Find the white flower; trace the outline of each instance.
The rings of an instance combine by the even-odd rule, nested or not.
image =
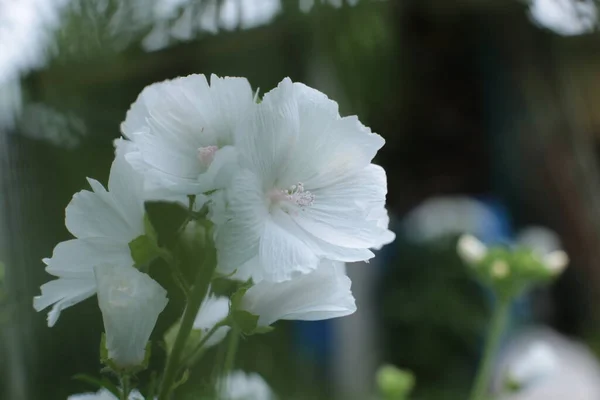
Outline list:
[[[135,268],[110,265],[94,267],[98,288],[98,303],[102,312],[106,336],[106,343],[109,359],[121,368],[138,366],[143,363],[145,356],[145,349],[151,333],[156,323],[158,316],[163,310],[168,302],[167,293],[159,284],[146,274],[141,272]]]
[[[565,36],[572,36],[590,33],[594,30],[598,20],[598,11],[594,0],[531,0],[529,12],[530,19],[536,24],[551,30],[558,34]]]
[[[72,395],[67,398],[67,400],[120,400],[111,393],[111,392],[106,389],[102,389],[95,393],[85,393]],[[144,400],[143,396],[136,390],[134,390],[130,393],[129,400]]]
[[[274,400],[275,397],[271,389],[261,376],[255,373],[246,373],[242,371],[233,371],[226,376],[218,385],[223,387],[223,396],[224,400]]]
[[[359,261],[374,257],[369,248],[379,247],[395,238],[387,228],[387,215],[385,211],[386,175],[381,167],[371,164],[371,160],[384,143],[383,139],[361,124],[355,116],[340,118],[337,104],[321,93],[302,84],[285,79],[273,90],[265,95],[263,100],[236,133],[236,142],[241,170],[235,175],[227,191],[228,208],[226,222],[217,226],[216,243],[220,268],[223,273],[230,273],[237,269],[239,279],[252,277],[256,283],[261,280],[284,281],[299,273],[307,273],[317,268],[320,258],[327,258],[340,261]]]
[[[459,239],[457,245],[457,252],[464,262],[471,264],[477,263],[484,259],[488,251],[487,246],[473,236],[468,234],[463,234]]]
[[[318,268],[310,273],[298,276],[288,281],[276,283],[277,282],[262,281],[251,287],[245,294],[242,300],[242,308],[247,311],[259,317],[258,326],[268,326],[278,320],[300,320],[313,321],[340,317],[352,314],[356,311],[355,301],[351,291],[351,282],[346,274],[344,263],[323,260]]]
[[[245,78],[222,78],[212,75],[209,84],[204,75],[192,75],[153,84],[145,88],[131,107],[121,127],[124,136],[136,144],[136,148],[127,154],[127,160],[138,170],[144,173],[148,185],[160,186],[179,194],[198,194],[218,188],[228,182],[226,177],[230,172],[229,164],[235,165],[235,155],[233,134],[238,125],[255,106],[251,87]]]
[[[116,157],[112,165],[108,185],[108,191],[96,180],[88,179],[93,191],[84,190],[74,195],[66,210],[66,227],[77,238],[57,244],[51,257],[43,260],[47,266],[46,271],[59,278],[41,286],[42,294],[34,298],[34,308],[39,311],[53,304],[48,316],[48,325],[53,326],[59,317],[61,311],[92,296],[96,291],[93,267],[102,264],[113,264],[130,267],[134,262],[130,253],[129,242],[144,233],[144,208],[143,183],[140,175],[134,171],[124,158],[122,148],[118,147]]]
[[[558,250],[559,251],[554,251],[550,253],[543,256],[543,261],[548,270],[557,275],[563,272],[567,266],[569,262],[568,255],[564,251]]]
[[[228,297],[216,296],[212,294],[205,298],[194,321],[193,328],[202,331],[203,335],[205,335],[218,323],[227,317],[229,313],[229,301]],[[205,344],[205,347],[210,347],[215,345],[222,341],[226,336],[230,328],[229,326],[222,326],[215,331],[213,335],[209,338]]]
[[[541,340],[533,343],[519,358],[513,361],[508,367],[508,374],[509,378],[517,383],[521,386],[525,386],[539,380],[550,376],[559,369],[559,362],[557,356],[549,345]]]

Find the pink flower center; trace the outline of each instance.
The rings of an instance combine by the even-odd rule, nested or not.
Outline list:
[[[277,189],[273,189],[269,194],[269,198],[272,202],[283,203],[281,202],[290,203],[296,205],[302,208],[313,205],[315,198],[314,194],[304,188],[303,184],[300,182],[297,184],[292,186],[286,190]]]
[[[213,162],[216,151],[217,153],[218,147],[216,146],[205,146],[207,147],[202,147],[197,149],[197,156],[199,160],[202,164],[203,166],[208,167]]]

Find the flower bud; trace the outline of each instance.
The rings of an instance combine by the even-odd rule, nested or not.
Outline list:
[[[471,264],[475,264],[482,261],[487,254],[487,247],[483,243],[473,236],[468,234],[463,234],[459,239],[457,246],[457,250],[459,255],[466,263]]]
[[[414,387],[415,379],[412,373],[398,368],[392,365],[383,365],[377,372],[376,378],[378,387],[385,400],[401,400],[406,399]]]
[[[146,274],[132,267],[125,267],[118,265],[95,266],[94,271],[98,289],[97,295],[100,308],[102,312],[106,336],[106,346],[109,361],[119,369],[128,369],[141,366],[144,362],[146,346],[159,314],[163,311],[168,301],[166,296],[167,292],[155,281]]]

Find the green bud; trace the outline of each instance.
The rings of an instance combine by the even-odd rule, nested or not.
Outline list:
[[[413,389],[415,384],[415,379],[413,374],[409,371],[400,369],[392,365],[385,365],[380,367],[376,375],[377,385],[382,396],[387,400],[402,400],[406,399]]]

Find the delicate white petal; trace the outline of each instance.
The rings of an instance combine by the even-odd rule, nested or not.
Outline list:
[[[209,295],[203,302],[194,321],[193,328],[197,330],[201,330],[206,335],[215,325],[225,319],[229,313],[229,301],[228,297]],[[231,327],[228,326],[222,326],[216,330],[214,334],[207,341],[205,345],[207,347],[213,346],[221,342],[226,336]]]
[[[385,173],[381,167],[374,165],[370,165],[361,171],[325,188],[311,190],[315,197],[314,204],[292,215],[298,225],[323,241],[342,247],[367,248],[381,245],[382,233],[386,231],[380,227],[380,221],[371,216],[374,208],[382,208],[384,203],[387,189]]]
[[[198,158],[198,149],[210,146],[222,147],[233,144],[233,133],[240,121],[247,118],[246,114],[255,106],[250,85],[245,78],[219,78],[213,75],[210,86],[204,75],[192,75],[151,85],[145,88],[127,114],[126,120],[121,127],[123,134],[137,145],[138,150],[127,156],[128,161],[155,181],[175,192],[185,194],[194,194],[209,190],[199,185],[198,178],[206,171],[206,167]]]
[[[260,177],[264,189],[271,188],[275,186],[279,175],[285,167],[295,156],[294,151],[299,135],[299,125],[297,105],[292,94],[293,88],[292,82],[286,78],[273,90],[265,95],[262,102],[258,106],[256,112],[250,115],[250,120],[241,125],[236,132],[236,143],[239,147],[242,166],[249,169]]]
[[[328,99],[326,95],[301,83],[293,83],[292,94],[297,106],[300,133],[293,153],[293,157],[279,177],[281,183],[287,187],[300,181],[306,186],[314,189],[326,186],[334,183],[339,179],[367,166],[384,143],[383,138],[362,125],[355,116],[340,118],[338,111],[338,107],[335,101]]]
[[[43,260],[47,266],[46,271],[51,274],[61,278],[47,283],[41,286],[42,295],[34,297],[34,308],[39,311],[53,304],[53,308],[48,315],[48,326],[53,326],[58,319],[62,310],[86,299],[96,293],[96,285],[93,271],[93,267],[104,263],[115,263],[123,265],[131,265],[133,261],[127,244],[108,238],[88,238],[86,239],[75,239],[59,243],[55,248],[52,257]]]
[[[143,232],[143,219],[145,211],[144,206],[144,181],[143,177],[139,172],[135,171],[125,158],[128,148],[125,140],[117,139],[115,146],[116,155],[111,167],[108,184],[108,190],[113,197],[118,210],[128,222],[132,229],[137,233]],[[123,143],[121,146],[117,143]]]
[[[304,230],[294,221],[290,215],[280,210],[275,210],[271,213],[274,221],[285,230],[300,240],[314,252],[316,257],[345,262],[354,262],[368,260],[375,256],[368,248],[350,248],[341,246],[337,246],[322,240]]]
[[[92,276],[90,279],[62,278],[45,283],[41,287],[41,295],[34,297],[33,305],[36,311],[40,311],[51,305],[53,305],[47,319],[49,327],[53,327],[60,315],[61,311],[90,297],[94,295],[96,291],[96,284]]]
[[[288,280],[299,273],[307,273],[318,267],[318,258],[310,248],[300,240],[273,221],[269,219],[264,225],[264,229],[261,237],[259,251],[259,263],[263,267],[262,276],[257,270],[256,281],[263,279],[275,282],[279,282]]]
[[[102,312],[106,336],[106,344],[109,357],[118,367],[131,367],[140,365],[143,361],[145,356],[145,348],[158,317],[165,307],[168,301],[166,297],[167,292],[155,281],[147,275],[134,268],[120,265],[102,265],[94,268],[98,290],[98,302]]]
[[[205,173],[198,178],[198,185],[206,192],[224,188],[230,183],[238,167],[237,158],[237,152],[233,146],[225,146],[217,151],[212,162]]]
[[[143,160],[137,144],[129,140],[117,139],[114,142],[117,154],[121,153],[126,162],[137,172],[143,176],[141,180],[143,184],[141,193],[143,200],[150,201],[158,201],[177,202],[187,206],[188,200],[188,196],[180,193],[175,193],[169,190],[156,171],[151,171],[148,166]],[[193,185],[192,191],[197,189],[197,185]],[[185,181],[180,180],[180,182],[185,184]],[[198,198],[202,195],[197,195],[197,204]]]
[[[228,221],[217,226],[216,233],[216,246],[218,253],[218,268],[221,273],[228,274],[239,268],[246,262],[258,253],[260,236],[263,230],[264,220],[268,217],[268,212],[260,185],[255,175],[248,171],[241,171],[233,180],[227,197],[227,201],[231,215],[223,216]]]
[[[98,237],[100,238],[75,239],[59,243],[54,249],[52,257],[43,260],[47,266],[46,271],[54,276],[73,278],[93,278],[93,266],[107,263],[123,265],[129,265],[133,264],[128,244],[111,238]]]
[[[246,373],[242,371],[234,371],[226,375],[223,382],[218,382],[217,388],[223,387],[224,393],[224,400],[274,400],[275,396],[268,385],[261,376],[255,373]]]
[[[138,231],[129,225],[128,220],[119,212],[118,207],[113,198],[97,181],[90,179],[89,182],[95,188],[95,192],[84,190],[75,194],[66,209],[66,225],[69,231],[78,238],[101,237],[111,237],[124,242],[128,242],[139,235]]]
[[[319,320],[345,316],[353,313],[356,309],[355,302],[350,289],[351,284],[350,279],[346,276],[343,264],[325,260],[320,265],[318,269],[308,274],[298,276],[288,281],[278,283],[263,281],[256,284],[249,289],[244,296],[242,303],[244,309],[259,316],[259,326],[267,326],[280,319],[293,320]]]

